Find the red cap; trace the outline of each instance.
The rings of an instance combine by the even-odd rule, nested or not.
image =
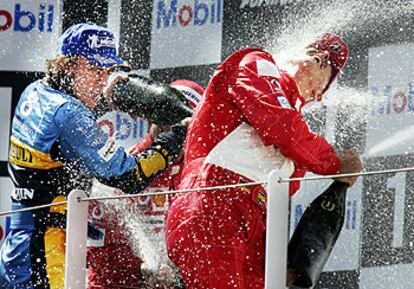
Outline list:
[[[319,51],[328,51],[330,55],[329,58],[330,64],[332,68],[332,75],[330,80],[325,90],[326,91],[334,80],[336,79],[340,71],[342,70],[346,63],[349,55],[348,45],[338,36],[334,34],[329,32],[325,32],[322,36],[308,46],[307,48],[313,47]]]
[[[186,98],[192,108],[195,109],[198,103],[199,103],[204,92],[204,89],[198,84],[192,81],[183,79],[182,79],[174,81],[170,85],[170,86],[180,91]]]

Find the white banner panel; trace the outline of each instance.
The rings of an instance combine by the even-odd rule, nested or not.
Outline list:
[[[361,231],[362,187],[362,180],[360,177],[357,182],[347,192],[345,218],[343,228],[336,244],[325,266],[324,271],[336,271],[355,270],[359,268],[360,243]],[[290,235],[293,235],[293,230],[298,223],[307,206],[320,194],[329,186],[332,180],[326,180],[322,181],[307,181],[301,182],[301,189],[291,199],[291,206]],[[327,92],[323,101],[326,106],[326,122],[323,130],[325,139],[330,143],[333,144],[335,140],[337,106],[339,102],[336,98],[337,91],[336,80]],[[304,110],[310,113],[321,108],[320,102],[306,105]],[[311,176],[314,175],[310,173],[305,176]]]
[[[45,60],[56,56],[57,46],[57,41],[60,34],[60,5],[58,0],[34,0],[30,1],[14,0],[2,0],[0,3],[0,41],[1,45],[0,54],[0,70],[7,71],[45,71]]]
[[[340,235],[323,271],[332,271],[355,270],[359,268],[360,237],[361,227],[361,207],[362,179],[359,178],[355,185],[348,190],[347,195],[346,202],[345,221]],[[320,194],[327,188],[332,181],[329,180],[325,181],[310,181],[302,182],[301,188],[291,199],[291,208],[290,235],[292,235],[293,231],[300,219],[307,206]],[[308,177],[313,174],[307,174]]]
[[[8,159],[9,135],[10,131],[11,115],[12,88],[0,87],[0,161],[7,161]]]
[[[223,4],[224,0],[154,0],[152,20],[151,51],[151,58],[150,67],[154,69],[172,67],[198,65],[217,63],[221,62],[221,54],[223,11]]]
[[[119,48],[120,32],[121,11],[122,1],[118,0],[108,0],[108,25],[107,27],[110,31],[114,33],[116,44],[117,49]]]
[[[240,9],[247,8],[253,8],[265,6],[282,6],[293,3],[297,2],[301,2],[304,0],[240,0]]]
[[[8,161],[8,156],[9,138],[11,119],[11,111],[12,91],[12,87],[0,87],[0,161]],[[11,179],[7,177],[0,177],[0,212],[10,210],[11,201],[10,200],[10,196],[13,186]],[[6,232],[6,217],[0,217],[0,247],[3,242]]]
[[[12,182],[10,178],[8,177],[0,177],[0,212],[7,211],[11,210],[11,203],[10,196],[12,191],[14,187]],[[10,216],[6,217],[2,216],[4,217],[0,217],[0,247],[3,242],[8,229],[6,225],[8,223],[7,220],[10,219]]]
[[[400,265],[396,265],[380,267],[365,268],[361,268],[360,275],[360,289],[406,289],[414,287],[414,264],[404,264]]]
[[[406,152],[413,152],[414,134],[414,44],[395,45],[375,48],[369,48],[369,76],[368,81],[369,89],[372,94],[371,110],[368,121],[366,151],[366,157],[370,157],[394,155],[402,154]]]

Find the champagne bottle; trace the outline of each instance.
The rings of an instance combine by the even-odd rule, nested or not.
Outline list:
[[[294,286],[305,288],[313,288],[318,280],[322,271],[339,236],[344,222],[346,206],[346,195],[348,184],[337,181],[333,181],[330,186],[309,205],[303,215],[289,242],[288,249],[288,267],[290,272],[295,272],[295,277],[293,283]]]
[[[129,74],[127,80],[123,80],[118,82],[114,85],[112,99],[116,107],[121,111],[141,117],[152,123],[169,126],[179,122],[186,117],[191,117],[193,112],[191,108],[187,104],[186,98],[177,90],[167,85],[160,84],[146,78],[133,74]]]

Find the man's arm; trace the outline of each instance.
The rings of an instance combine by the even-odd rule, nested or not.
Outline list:
[[[265,145],[274,145],[278,147],[284,156],[296,161],[308,170],[318,174],[334,174],[339,172],[341,162],[332,146],[321,136],[311,131],[306,123],[300,114],[295,108],[290,106],[282,89],[275,89],[275,82],[279,81],[276,75],[268,77],[270,75],[263,76],[258,73],[257,65],[258,61],[266,61],[273,65],[276,72],[279,71],[268,53],[258,51],[248,54],[242,61],[235,72],[230,71],[226,74],[231,75],[230,80],[230,88],[229,92],[235,103],[247,120],[257,131]]]
[[[67,103],[60,108],[55,116],[55,123],[61,129],[60,148],[63,155],[69,160],[74,162],[85,172],[97,178],[105,184],[116,187],[126,192],[139,192],[150,184],[156,177],[160,175],[177,156],[180,152],[185,138],[186,127],[182,125],[173,126],[170,132],[160,134],[154,141],[150,147],[135,157],[129,154],[112,139],[107,136],[104,132],[97,124],[91,112],[81,105],[71,103]]]

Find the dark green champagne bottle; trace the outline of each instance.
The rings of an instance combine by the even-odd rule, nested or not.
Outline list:
[[[288,245],[288,268],[293,269],[296,275],[293,285],[298,287],[307,288],[313,288],[318,280],[322,271],[339,236],[344,222],[346,206],[346,195],[348,184],[334,180],[331,185],[308,206],[298,224]]]
[[[191,117],[193,112],[187,105],[187,101],[183,95],[177,90],[166,85],[160,84],[149,79],[133,74],[129,74],[127,80],[117,82],[114,86],[112,99],[117,109],[124,112],[138,116],[158,125],[165,125],[169,126],[179,122],[186,117]]]

